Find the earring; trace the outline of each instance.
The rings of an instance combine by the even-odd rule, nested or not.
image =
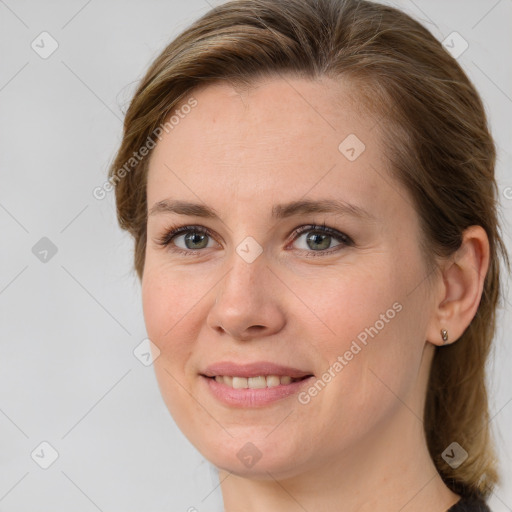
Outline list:
[[[446,329],[441,329],[441,334],[443,342],[444,345],[448,340],[448,333]]]

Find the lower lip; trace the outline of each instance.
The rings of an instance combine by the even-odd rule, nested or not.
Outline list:
[[[312,377],[310,377],[284,385],[279,385],[274,387],[270,387],[254,389],[249,388],[235,389],[223,383],[219,383],[213,378],[201,376],[208,386],[211,392],[218,400],[226,405],[245,408],[263,406],[298,393],[303,387],[308,385]]]

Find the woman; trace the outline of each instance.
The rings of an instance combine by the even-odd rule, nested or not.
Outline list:
[[[123,142],[108,174],[115,187],[119,224],[135,237],[135,268],[141,281],[144,317],[155,358],[155,369],[162,396],[177,425],[204,456],[218,468],[225,511],[440,511],[489,510],[484,501],[499,480],[490,430],[484,367],[495,330],[495,313],[500,297],[500,255],[509,264],[497,221],[494,145],[479,95],[457,62],[424,27],[399,10],[371,2],[347,0],[238,0],[214,8],[175,39],[152,64],[141,83],[126,114]]]

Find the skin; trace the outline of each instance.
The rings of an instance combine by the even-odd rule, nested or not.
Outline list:
[[[149,337],[160,352],[154,366],[162,396],[177,425],[204,456],[218,467],[226,512],[319,510],[323,511],[444,512],[460,498],[444,485],[429,455],[423,431],[422,417],[428,374],[435,347],[442,344],[440,329],[447,328],[451,343],[459,338],[476,313],[490,254],[485,230],[475,225],[467,230],[459,253],[441,263],[441,273],[429,277],[419,246],[420,232],[418,216],[405,189],[391,178],[384,155],[381,125],[358,109],[357,94],[346,82],[323,78],[317,81],[290,77],[261,79],[242,93],[227,84],[213,84],[193,92],[199,104],[160,140],[151,155],[147,188],[148,208],[167,198],[205,204],[218,211],[218,219],[168,213],[149,214],[145,269],[142,281],[143,312]],[[219,361],[248,362],[266,360],[305,369],[319,378],[367,327],[374,325],[396,302],[403,307],[308,404],[300,404],[295,395],[260,408],[244,409],[226,406],[213,397],[199,374],[207,365]],[[333,213],[308,213],[276,220],[269,215],[275,204],[302,199],[341,199],[364,208],[374,217],[370,221]],[[155,242],[172,224],[204,226],[213,232],[197,254],[182,255]],[[322,223],[352,238],[354,245],[345,245],[333,236],[326,246],[305,243],[309,232],[293,237],[295,227]],[[355,134],[367,147],[355,161],[349,161],[337,148],[348,134]],[[250,235],[264,250],[251,264],[238,255],[236,247]],[[249,441],[261,452],[261,459],[250,468],[241,463],[236,453]],[[193,251],[181,232],[174,240],[179,249]]]

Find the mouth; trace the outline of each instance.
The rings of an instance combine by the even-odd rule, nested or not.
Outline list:
[[[267,405],[299,392],[314,377],[314,373],[295,368],[287,367],[268,362],[260,362],[245,364],[237,364],[229,362],[221,362],[209,366],[199,375],[206,384],[209,391],[220,402],[231,407],[251,407]]]

